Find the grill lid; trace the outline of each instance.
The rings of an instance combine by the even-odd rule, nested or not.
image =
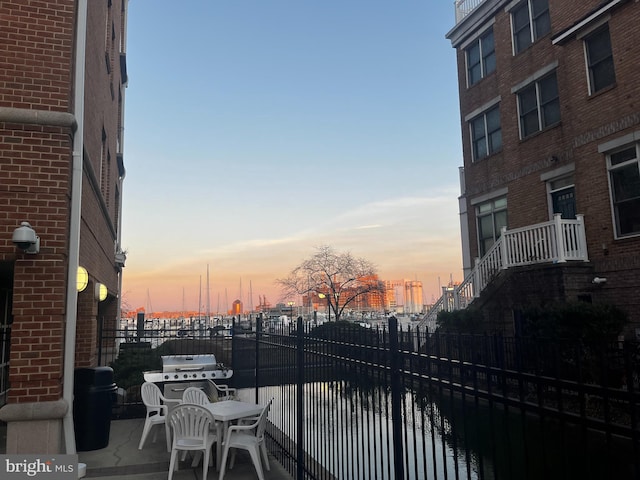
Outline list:
[[[174,355],[162,356],[163,371],[149,371],[143,372],[144,380],[150,382],[156,382],[177,381],[175,382],[202,380],[222,380],[230,378],[233,374],[233,370],[220,363],[216,362],[214,354],[201,354],[199,355]]]
[[[202,354],[200,355],[170,355],[161,357],[163,365],[163,373],[178,372],[201,371],[209,371],[218,368],[215,356],[212,354]]]

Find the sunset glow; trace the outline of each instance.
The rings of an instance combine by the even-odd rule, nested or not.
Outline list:
[[[337,3],[284,1],[214,2],[195,0],[179,10],[168,0],[130,3],[127,58],[129,81],[126,110],[126,176],[123,194],[123,246],[128,252],[123,277],[123,307],[159,311],[226,311],[237,298],[249,309],[263,295],[273,304],[301,299],[282,299],[275,282],[312,253],[315,246],[325,244],[374,262],[381,280],[422,280],[426,303],[439,296],[439,286],[462,278],[458,202],[458,167],[461,163],[455,55],[444,35],[454,13],[450,3],[403,2],[399,4],[359,1]],[[172,36],[163,34],[171,24]]]

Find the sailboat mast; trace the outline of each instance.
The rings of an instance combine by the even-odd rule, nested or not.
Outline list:
[[[147,305],[148,313],[149,317],[152,317],[152,311],[153,313],[150,296],[149,289],[147,289]]]
[[[202,301],[201,296],[202,298],[202,293],[201,289],[202,289],[201,275],[200,274],[199,281],[199,287],[198,306],[198,322],[200,322],[201,312],[201,307]]]
[[[207,302],[206,321],[206,326],[209,326],[210,318],[210,293],[209,288],[210,290],[209,277],[209,264],[207,264],[207,268],[206,287],[206,298]]]

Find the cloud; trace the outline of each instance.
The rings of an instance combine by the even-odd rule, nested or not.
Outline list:
[[[184,285],[194,295],[200,281],[204,281],[207,265],[210,265],[211,291],[217,295],[228,289],[236,296],[242,278],[247,286],[252,281],[255,295],[264,294],[274,300],[279,296],[274,285],[276,279],[281,278],[312,253],[315,247],[325,244],[367,259],[376,265],[382,278],[390,280],[419,277],[433,286],[432,290],[425,289],[427,295],[435,291],[438,277],[447,277],[452,273],[460,277],[460,246],[457,199],[450,191],[442,190],[431,195],[410,195],[394,197],[358,204],[332,211],[310,212],[312,220],[303,225],[293,219],[282,223],[282,235],[264,235],[259,228],[252,236],[245,235],[224,242],[216,237],[199,239],[197,248],[186,249],[164,257],[162,262],[153,262],[153,257],[138,259],[133,244],[124,277],[125,288],[136,298],[146,294],[147,288],[161,292],[160,296],[154,292],[155,303],[166,302],[167,309],[180,304],[179,293]]]
[[[367,230],[380,228],[384,225],[378,224],[373,224],[371,225],[367,225],[357,226],[353,229],[358,230]]]

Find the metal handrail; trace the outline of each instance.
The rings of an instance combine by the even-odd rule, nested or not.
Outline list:
[[[455,11],[456,23],[460,22],[469,14],[476,8],[486,0],[457,0],[454,2],[455,6]]]

